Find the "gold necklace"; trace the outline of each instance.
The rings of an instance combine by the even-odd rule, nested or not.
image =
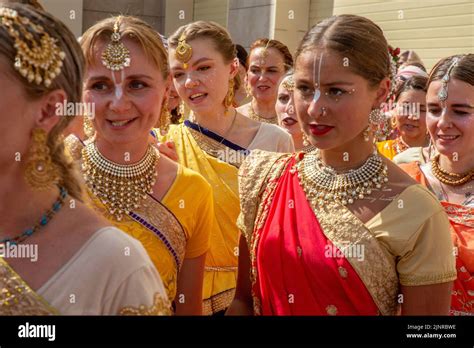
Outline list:
[[[264,118],[255,113],[253,106],[251,104],[250,109],[250,111],[249,118],[257,121],[265,123],[278,125],[278,121],[277,116],[270,118]]]
[[[440,167],[439,162],[440,155],[438,153],[431,162],[431,167],[433,175],[442,183],[451,186],[459,186],[464,184],[474,178],[474,169],[466,173],[460,174],[447,172]]]
[[[363,165],[356,169],[352,169],[344,173],[338,173],[332,168],[324,164],[321,159],[319,150],[305,154],[303,160],[298,163],[298,173],[301,182],[310,182],[311,191],[317,196],[320,204],[325,204],[330,202],[336,200],[345,205],[354,203],[356,199],[364,199],[365,196],[371,194],[373,188],[381,189],[383,184],[388,183],[388,172],[387,167],[379,154],[375,151],[366,161]]]
[[[401,137],[397,137],[394,142],[395,150],[396,153],[399,154],[410,148],[410,146],[404,142],[402,138]]]
[[[147,194],[153,193],[152,187],[155,183],[157,174],[156,169],[156,165],[160,156],[159,152],[154,146],[150,144],[144,157],[138,162],[134,164],[126,165],[114,163],[103,156],[98,150],[95,142],[90,142],[82,151],[83,164],[82,165],[83,175],[87,185],[90,190],[107,208],[110,214],[114,216],[118,222],[122,220],[123,215],[139,207],[140,202],[145,199]]]

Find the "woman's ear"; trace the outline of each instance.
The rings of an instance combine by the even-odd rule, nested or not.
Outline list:
[[[231,78],[233,78],[238,74],[239,70],[239,63],[238,58],[234,58],[231,63],[230,69]]]
[[[67,97],[65,91],[61,89],[57,89],[48,93],[39,100],[40,106],[40,111],[37,115],[35,122],[36,126],[43,129],[49,133],[54,126],[58,123],[61,117],[65,116],[69,116],[68,111],[69,111]],[[75,107],[71,109],[75,111]],[[78,115],[71,115],[74,116],[80,116]]]
[[[390,92],[390,86],[391,80],[387,77],[386,76],[380,83],[377,90],[376,101],[376,105],[373,106],[373,108],[379,108],[382,103],[386,102],[388,96]]]

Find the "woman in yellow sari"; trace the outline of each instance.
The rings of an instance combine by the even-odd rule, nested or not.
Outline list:
[[[214,225],[214,208],[211,187],[202,176],[161,155],[150,141],[150,132],[161,116],[167,116],[166,101],[168,73],[167,54],[159,34],[150,26],[138,18],[124,16],[99,21],[82,35],[81,45],[86,57],[86,77],[84,87],[84,102],[96,105],[93,123],[96,134],[82,145],[70,143],[73,155],[82,165],[82,173],[87,185],[90,206],[114,224],[142,243],[162,277],[170,300],[174,302],[176,315],[202,315],[202,289],[204,262],[209,245],[209,237]],[[161,123],[164,127],[168,120],[161,117]]]
[[[415,75],[399,83],[395,92],[396,107],[393,111],[394,115],[395,125],[399,132],[398,138],[392,140],[388,140],[377,143],[377,147],[380,153],[391,160],[396,156],[409,149],[415,147],[420,149],[428,145],[429,138],[427,132],[425,119],[426,117],[426,89],[427,77]]]
[[[238,224],[242,231],[239,256],[239,272],[236,296],[227,314],[257,315],[394,315],[400,312],[404,315],[447,314],[449,309],[449,293],[456,275],[448,220],[441,206],[427,189],[415,182],[393,163],[379,154],[374,148],[372,128],[380,122],[380,105],[387,97],[390,86],[387,43],[380,28],[367,18],[352,15],[329,17],[308,31],[296,52],[294,100],[298,119],[306,135],[317,150],[308,153],[274,154],[262,151],[254,151],[240,168],[241,213]]]
[[[160,277],[141,244],[98,216],[83,203],[82,193],[72,163],[65,157],[62,133],[75,116],[74,106],[81,101],[84,64],[84,57],[75,37],[65,25],[47,13],[35,10],[29,6],[11,4],[6,7],[0,6],[0,103],[1,114],[0,131],[2,142],[0,149],[0,243],[0,315],[41,315],[56,314],[73,315],[170,314],[170,306]],[[58,105],[72,103],[72,114],[59,112]],[[128,256],[124,254],[125,247],[130,251]]]
[[[451,315],[474,315],[474,194],[473,190],[474,168],[474,54],[450,56],[439,61],[432,70],[430,74],[427,97],[427,126],[436,148],[439,154],[425,164],[416,163],[404,164],[400,166],[415,179],[430,189],[442,203],[451,223],[451,233],[455,248],[457,275],[452,292]]]
[[[171,126],[167,136],[160,141],[173,141],[181,164],[202,174],[213,188],[215,211],[218,225],[211,235],[211,245],[206,261],[203,296],[206,314],[221,312],[229,306],[236,285],[238,243],[238,230],[236,226],[236,220],[239,213],[239,203],[237,183],[237,175],[238,167],[249,151],[257,148],[272,151],[286,152],[294,150],[290,135],[275,125],[265,124],[252,120],[238,113],[233,106],[233,94],[238,82],[233,82],[238,70],[238,61],[235,54],[235,47],[225,29],[215,23],[199,21],[179,28],[169,39],[169,55],[171,72],[175,86],[179,95],[192,111],[192,117],[181,125]]]

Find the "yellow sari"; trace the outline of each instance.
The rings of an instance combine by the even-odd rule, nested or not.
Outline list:
[[[181,124],[171,126],[167,135],[159,137],[161,142],[172,140],[175,144],[180,164],[201,174],[211,185],[213,189],[215,214],[218,218],[211,233],[210,246],[206,259],[203,292],[204,307],[203,305],[203,314],[212,314],[226,309],[230,304],[233,298],[236,285],[238,258],[238,249],[239,231],[235,222],[240,212],[238,188],[238,167],[219,159],[221,154],[232,162],[238,163],[242,155],[226,146],[203,135]]]
[[[151,260],[160,274],[170,302],[175,299],[177,291],[178,272],[181,267],[185,257],[186,249],[187,236],[183,227],[177,217],[165,206],[150,195],[148,195],[141,204],[139,208],[123,217],[121,221],[117,221],[112,214],[110,214],[106,206],[87,189],[86,205],[108,220],[115,226],[129,235],[140,241],[147,252]],[[81,160],[82,146],[73,146],[69,141],[67,145],[72,157],[76,160]],[[123,250],[126,256],[127,250]]]

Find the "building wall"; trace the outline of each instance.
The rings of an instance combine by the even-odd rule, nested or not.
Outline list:
[[[168,37],[181,26],[186,24],[192,22],[194,17],[194,0],[165,0],[165,26],[164,31],[166,36]]]
[[[82,34],[83,16],[83,0],[70,0],[66,1],[62,0],[39,0],[40,4],[44,6],[45,9],[66,24],[76,37],[78,37]]]
[[[299,43],[308,29],[309,21],[308,13],[310,9],[310,0],[277,0],[276,3],[275,16],[274,39],[278,40],[286,44],[292,53],[295,51]]]
[[[273,38],[274,30],[275,6],[276,0],[229,0],[228,23],[227,28],[231,35],[234,42],[242,45],[247,49],[249,48],[252,42],[259,38],[267,37]]]
[[[333,14],[337,15],[346,13],[360,15],[371,19],[381,27],[389,43],[395,47],[400,47],[402,51],[409,49],[415,50],[429,70],[440,58],[459,53],[474,53],[474,2],[470,0],[426,0],[422,1],[402,0],[333,0]],[[329,16],[329,7],[330,0],[311,0],[310,23],[314,24],[322,18]]]
[[[229,0],[194,0],[194,21],[202,20],[207,21],[212,21],[216,22],[225,27],[227,27],[228,13]]]
[[[126,15],[131,15],[136,16],[144,20],[154,27],[158,31],[162,33],[164,31],[165,19],[165,0],[84,0],[83,25],[83,32],[91,26],[102,19],[121,14]],[[65,0],[57,0],[61,2]]]

